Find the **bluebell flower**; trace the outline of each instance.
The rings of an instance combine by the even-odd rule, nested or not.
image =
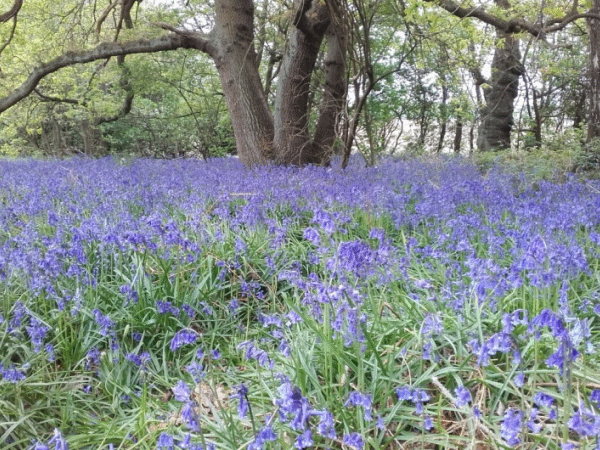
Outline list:
[[[181,416],[185,422],[188,427],[193,431],[200,432],[200,427],[197,419],[197,415],[195,409],[195,403],[188,400],[184,405],[181,410]]]
[[[472,397],[470,391],[462,385],[455,389],[455,404],[457,408],[461,408],[466,405],[472,401]]]
[[[426,431],[432,431],[430,430],[434,427],[432,419],[432,418],[428,415],[424,417],[424,425],[423,425]]]
[[[308,419],[312,412],[309,401],[303,396],[298,388],[288,381],[279,386],[277,390],[280,397],[274,401],[279,407],[280,417],[283,422],[289,422],[290,427],[295,430],[306,430]]]
[[[354,240],[356,241],[342,242],[339,244],[337,253],[339,268],[345,271],[353,273],[357,277],[369,275],[372,272],[375,261],[374,253],[368,244],[360,240]]]
[[[46,344],[45,346],[45,350],[47,354],[47,361],[50,362],[54,362],[55,360],[55,355],[54,346],[51,344]]]
[[[27,332],[34,347],[34,352],[38,354],[43,344],[49,330],[49,327],[45,325],[39,320],[32,316],[30,319],[30,324],[26,328]]]
[[[329,411],[323,410],[318,411],[314,411],[313,414],[319,417],[319,422],[317,426],[317,433],[325,438],[334,439],[336,438],[335,427],[334,423],[333,416]]]
[[[157,441],[157,450],[175,450],[175,442],[173,436],[170,435],[166,433],[161,433]]]
[[[594,403],[598,406],[600,406],[600,389],[594,389],[589,396],[590,402]]]
[[[320,242],[320,235],[318,231],[311,227],[307,227],[304,231],[303,234],[303,238],[311,243],[316,246],[319,246]]]
[[[192,361],[191,363],[185,366],[186,370],[192,377],[195,383],[200,383],[201,380],[205,377],[206,373],[204,372],[204,368],[202,364],[200,362],[196,361]]]
[[[245,418],[249,408],[248,398],[247,393],[248,395],[248,390],[246,386],[242,382],[237,388],[235,394],[232,394],[230,397],[238,399],[238,415],[241,419]]]
[[[591,410],[587,408],[582,404],[578,410],[571,416],[567,423],[569,429],[577,433],[582,437],[595,436],[600,436],[600,416],[596,414]]]
[[[221,355],[218,349],[213,349],[211,353],[211,356],[213,360],[219,360],[221,357]]]
[[[183,380],[179,380],[175,386],[171,388],[171,390],[176,400],[181,402],[185,402],[189,400],[191,395],[191,390],[189,386]]]
[[[514,382],[517,387],[523,387],[524,383],[524,374],[521,370],[520,372],[518,372],[514,379]]]
[[[353,432],[354,433],[344,434],[342,442],[343,442],[343,444],[353,448],[357,450],[362,450],[362,449],[364,445],[364,441],[362,437],[359,433]]]
[[[66,441],[58,429],[54,429],[53,436],[48,442],[49,445],[54,444],[55,450],[68,450],[68,445]]]
[[[345,407],[354,406],[362,406],[364,410],[364,419],[368,421],[372,420],[371,413],[372,403],[372,399],[371,394],[364,394],[355,391],[350,393],[347,399],[344,404]]]
[[[537,408],[533,407],[530,411],[529,418],[526,424],[532,433],[537,434],[541,431],[542,427],[542,423],[537,423],[536,421],[539,411]]]
[[[103,336],[107,336],[111,333],[114,326],[114,322],[107,316],[103,315],[100,310],[96,308],[92,312],[94,316],[94,319],[99,326],[101,327],[100,332]]]
[[[431,337],[443,333],[444,329],[441,318],[436,314],[427,314],[423,322],[421,329],[421,334],[426,337]]]
[[[170,345],[171,350],[174,351],[178,350],[180,347],[194,343],[198,337],[197,333],[192,330],[187,329],[183,329],[178,331],[172,339]]]
[[[551,407],[554,401],[554,397],[548,394],[541,392],[537,392],[533,397],[533,401],[537,406],[544,407]]]
[[[304,432],[297,436],[294,446],[295,448],[299,449],[303,449],[309,447],[310,447],[315,444],[314,443],[312,437],[312,433],[310,429],[306,429]]]
[[[14,367],[5,368],[0,362],[0,374],[5,381],[12,383],[17,383],[27,378],[24,372],[23,374],[24,369],[18,370]]]
[[[515,446],[521,442],[519,435],[523,426],[523,411],[511,408],[503,415],[503,421],[501,425],[501,437],[511,446]]]
[[[174,315],[174,316],[178,316],[180,312],[179,308],[172,305],[172,303],[168,301],[156,301],[155,306],[159,314],[163,315],[168,313]]]

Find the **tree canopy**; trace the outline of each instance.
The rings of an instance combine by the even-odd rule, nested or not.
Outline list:
[[[347,157],[352,150],[360,150],[371,163],[379,152],[397,150],[466,151],[538,146],[559,134],[583,140],[586,123],[589,142],[598,136],[600,97],[600,70],[597,64],[599,16],[598,0],[579,2],[493,0],[476,3],[445,0],[224,0],[163,3],[138,0],[68,0],[59,4],[42,0],[0,1],[0,148],[4,153],[33,152],[45,154],[131,152],[161,157],[194,153],[204,156],[236,152],[245,164],[326,164],[336,152]]]

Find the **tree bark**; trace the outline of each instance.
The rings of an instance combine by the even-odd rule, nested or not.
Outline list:
[[[485,105],[482,111],[482,123],[480,124],[477,144],[479,151],[490,151],[510,148],[511,142],[511,133],[514,123],[513,118],[514,102],[518,94],[518,80],[523,73],[523,69],[520,59],[518,40],[502,31],[497,31],[498,39],[502,44],[496,48],[492,64],[492,74],[487,86],[483,89],[484,93]]]
[[[587,142],[600,137],[600,20],[588,18],[589,40],[589,63],[590,79],[589,102],[589,116]],[[600,14],[600,0],[592,0],[592,6],[591,13],[596,14]]]
[[[455,154],[460,154],[462,141],[463,127],[463,122],[461,117],[458,117],[456,121],[455,135],[454,137],[453,146],[453,150]]]
[[[331,155],[330,150],[336,138],[336,124],[344,103],[346,87],[345,69],[346,39],[341,6],[336,0],[296,0],[293,27],[281,64],[277,89],[274,115],[270,110],[258,69],[257,55],[254,46],[254,0],[215,0],[214,27],[208,35],[197,32],[178,29],[165,23],[157,24],[172,33],[160,38],[122,43],[117,42],[103,43],[92,49],[67,53],[35,68],[23,83],[7,96],[0,99],[0,113],[14,105],[34,91],[43,78],[65,67],[128,54],[157,52],[183,48],[196,49],[209,55],[213,60],[221,81],[224,95],[230,114],[239,157],[245,165],[250,166],[274,163],[302,165],[309,163],[327,163]],[[308,123],[311,105],[309,101],[310,81],[325,37],[327,45],[327,52],[324,59],[324,91],[314,135],[310,136]],[[131,21],[130,10],[136,0],[123,0],[123,8],[118,27],[118,31],[124,22],[128,28]],[[122,110],[116,117],[129,111],[133,97],[128,95]],[[105,11],[99,21],[99,26],[109,14]],[[107,11],[117,6],[113,3]]]

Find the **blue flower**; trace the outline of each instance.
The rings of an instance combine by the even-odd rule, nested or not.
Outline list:
[[[312,412],[309,401],[302,395],[300,390],[288,381],[282,384],[277,390],[280,398],[275,400],[275,403],[280,407],[280,417],[283,422],[289,421],[289,425],[296,430],[306,430],[308,419]]]
[[[537,405],[541,407],[551,407],[555,399],[550,395],[542,392],[538,392],[534,395],[533,400],[533,402]]]
[[[364,441],[362,437],[359,433],[354,432],[349,434],[344,434],[343,439],[343,444],[351,447],[357,450],[361,450],[362,449],[364,445]]]
[[[231,395],[232,398],[237,398],[239,402],[238,407],[238,415],[241,419],[245,418],[249,408],[248,395],[248,389],[243,383],[238,386],[236,393]]]
[[[460,386],[455,389],[456,400],[455,398],[455,404],[457,408],[461,408],[466,405],[472,401],[472,397],[470,391],[466,388],[464,386]]]
[[[304,231],[303,234],[303,238],[308,241],[310,241],[313,245],[318,246],[320,243],[320,235],[318,231],[311,227],[307,227]]]
[[[68,445],[66,441],[63,437],[58,429],[54,429],[53,437],[48,441],[48,445],[54,444],[55,448],[55,450],[68,450]]]
[[[189,401],[191,394],[191,390],[189,386],[183,380],[179,380],[177,384],[173,387],[171,389],[176,400],[182,402]]]
[[[37,353],[39,352],[49,330],[49,327],[44,325],[41,321],[34,317],[30,317],[30,325],[26,327],[27,332],[29,336],[34,347],[34,352]]]
[[[178,331],[172,339],[170,345],[171,350],[174,351],[178,350],[180,347],[194,343],[198,337],[197,333],[191,330],[187,329],[183,329]]]
[[[520,443],[521,441],[518,436],[522,429],[523,425],[523,411],[518,410],[511,408],[504,414],[503,419],[504,419],[501,425],[501,436],[510,446],[514,446]]]
[[[363,394],[359,392],[351,392],[348,397],[344,405],[345,407],[352,406],[362,406],[364,410],[364,419],[369,421],[372,419],[371,414],[371,409],[372,405],[371,394]]]
[[[315,444],[314,443],[312,439],[312,433],[310,429],[306,429],[304,432],[297,436],[294,446],[299,449],[303,449],[311,446]]]
[[[157,441],[157,450],[174,450],[174,446],[175,444],[173,436],[170,435],[166,433],[161,433]]]
[[[325,438],[334,439],[336,438],[335,428],[333,419],[333,415],[329,411],[324,410],[320,411],[314,411],[313,414],[320,417],[319,422],[317,426],[317,433]]]

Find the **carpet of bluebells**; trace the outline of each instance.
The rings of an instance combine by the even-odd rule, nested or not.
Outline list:
[[[60,161],[0,161],[0,448],[5,449],[326,449],[404,449],[499,448],[600,449],[600,326],[600,182],[572,178],[556,184],[494,169],[485,174],[464,160],[452,159],[433,162],[390,160],[373,169],[355,164],[343,171],[334,167],[244,169],[236,159],[160,160],[73,159]]]

